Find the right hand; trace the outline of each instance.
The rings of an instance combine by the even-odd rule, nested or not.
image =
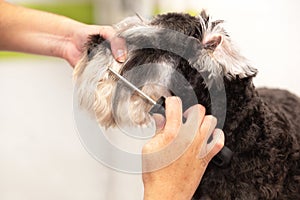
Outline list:
[[[210,160],[221,150],[224,145],[224,135],[221,129],[215,129],[217,122],[216,118],[212,116],[205,116],[205,108],[200,105],[191,106],[184,114],[187,120],[182,125],[182,109],[181,100],[176,97],[170,97],[166,99],[166,122],[161,115],[153,115],[157,126],[156,134],[143,148],[143,168],[144,200],[156,200],[165,199],[180,200],[191,199],[200,182],[203,175]],[[153,171],[150,168],[155,169],[155,165],[162,160],[168,160],[169,156],[178,158],[167,164],[168,165]],[[207,140],[212,133],[214,139],[207,145]],[[178,149],[184,149],[177,157],[170,154],[178,153]],[[170,151],[161,151],[167,147],[171,147]],[[151,154],[156,156],[151,156]]]

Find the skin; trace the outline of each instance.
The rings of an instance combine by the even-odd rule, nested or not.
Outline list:
[[[0,50],[10,51],[14,51],[58,57],[67,60],[73,68],[80,59],[83,53],[84,46],[89,35],[94,34],[99,34],[106,39],[110,41],[112,53],[117,61],[122,62],[126,61],[126,46],[124,41],[120,38],[115,37],[115,30],[110,26],[101,26],[84,24],[65,17],[45,12],[34,10],[11,4],[4,1],[0,0]],[[196,134],[195,138],[181,157],[162,169],[143,173],[144,195],[144,200],[178,199],[183,200],[187,199],[190,200],[198,185],[203,175],[208,163],[217,152],[220,151],[224,143],[224,136],[221,130],[213,130],[217,120],[211,116],[205,116],[205,110],[200,104],[192,107],[184,114],[188,121],[191,117],[198,122],[192,127]],[[150,153],[157,152],[172,142],[183,127],[181,121],[182,117],[181,100],[175,97],[171,97],[166,99],[166,120],[161,116],[154,116],[157,127],[157,134],[143,147],[143,156]],[[203,156],[199,156],[200,150],[206,147],[207,136],[214,132],[216,140],[208,149],[211,149]],[[146,166],[154,162],[143,158],[143,166]],[[188,183],[190,184],[182,184],[182,182]]]
[[[200,105],[195,105],[187,110],[184,115],[187,119],[187,123],[191,123],[189,133],[194,130],[196,133],[194,138],[184,153],[178,159],[161,169],[143,173],[144,193],[144,200],[159,200],[163,199],[178,200],[190,200],[197,188],[208,164],[211,159],[221,150],[224,145],[224,135],[222,131],[218,129],[214,129],[217,121],[213,116],[205,116],[205,108]],[[159,151],[174,141],[183,127],[182,120],[182,112],[180,99],[176,97],[170,97],[166,99],[166,119],[165,123],[163,116],[154,116],[157,126],[158,126],[156,134],[143,148],[143,167],[153,164],[153,160],[145,159],[145,155]],[[207,145],[208,138],[213,132],[213,141]],[[165,158],[165,154],[161,154],[161,159]],[[183,134],[187,134],[186,130]],[[204,149],[206,153],[202,153]]]
[[[84,24],[66,17],[50,13],[35,10],[11,4],[4,1],[0,0],[0,50],[13,51],[51,56],[62,58],[66,60],[74,67],[80,59],[82,57],[83,49],[89,35],[94,34],[99,34],[110,41],[113,54],[116,60],[120,62],[124,62],[126,57],[126,51],[125,42],[120,38],[114,37],[115,33],[114,29],[110,26],[101,26]]]

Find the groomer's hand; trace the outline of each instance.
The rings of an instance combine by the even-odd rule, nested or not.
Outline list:
[[[213,116],[205,116],[205,108],[200,105],[191,106],[184,114],[187,120],[183,125],[182,120],[182,104],[180,99],[176,97],[170,97],[166,99],[166,120],[160,115],[154,115],[157,129],[156,134],[143,148],[143,172],[144,194],[144,200],[190,200],[199,184],[209,162],[224,146],[224,135],[222,131],[215,128],[217,121]],[[207,145],[207,140],[212,133],[214,139]]]
[[[124,62],[126,58],[127,54],[126,44],[124,39],[117,37],[116,36],[116,31],[110,26],[87,25],[85,24],[76,24],[78,27],[73,28],[74,32],[73,37],[74,38],[70,40],[71,42],[64,46],[65,50],[64,49],[65,53],[64,58],[73,66],[75,66],[82,56],[83,51],[85,43],[87,42],[89,35],[99,34],[105,39],[109,41],[111,46],[112,54],[117,61],[120,62]]]
[[[125,41],[121,38],[115,37],[117,32],[110,26],[102,26],[85,24],[66,17],[55,14],[27,8],[15,5],[5,1],[0,0],[0,50],[14,51],[59,57],[67,60],[73,68],[82,57],[84,52],[84,47],[88,39],[89,35],[99,34],[110,42],[113,56],[119,62],[124,62],[126,58],[126,48]]]

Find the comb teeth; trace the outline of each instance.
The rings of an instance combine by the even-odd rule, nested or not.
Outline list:
[[[122,81],[131,88],[135,91],[142,97],[148,100],[151,104],[155,105],[156,103],[156,101],[155,101],[149,96],[142,91],[130,82],[117,72],[113,69],[112,68],[108,68],[108,70],[109,70],[115,75]]]

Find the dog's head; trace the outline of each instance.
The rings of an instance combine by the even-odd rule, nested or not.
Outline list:
[[[119,63],[114,60],[108,42],[98,35],[90,36],[85,55],[76,67],[74,72],[80,105],[90,111],[95,113],[98,121],[102,126],[111,127],[117,125],[143,125],[149,123],[150,118],[148,113],[152,105],[127,86],[107,69],[112,68],[117,71],[127,79],[155,100],[163,96],[175,95],[182,98],[184,110],[193,104],[200,103],[210,112],[211,107],[210,90],[217,90],[221,88],[224,80],[241,79],[254,76],[256,72],[234,46],[230,38],[222,26],[223,20],[212,21],[204,10],[199,16],[194,17],[187,14],[173,13],[159,15],[148,21],[135,17],[128,18],[117,25],[118,35],[126,40],[128,49],[128,57],[125,63]]]

